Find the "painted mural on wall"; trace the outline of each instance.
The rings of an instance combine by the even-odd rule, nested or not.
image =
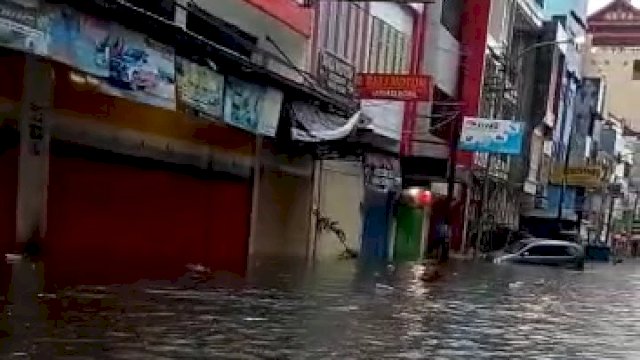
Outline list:
[[[41,7],[40,0],[0,0],[0,46],[42,55],[46,54],[47,46],[45,32],[45,27],[39,14]]]
[[[282,93],[275,89],[263,87],[255,84],[249,83],[233,77],[228,77],[226,82],[224,108],[224,121],[228,124],[255,133],[270,136],[274,136],[276,132],[279,118],[282,99]]]
[[[114,23],[103,21],[76,11],[67,6],[48,6],[46,12],[46,24],[49,42],[47,52],[50,57],[97,77],[101,80],[101,90],[108,94],[127,98],[152,105],[171,109],[175,109],[175,58],[173,49],[152,40],[146,36],[129,30]]]
[[[224,90],[224,76],[208,68],[182,58],[177,58],[176,63],[177,84],[180,100],[206,117],[222,118],[223,114]]]

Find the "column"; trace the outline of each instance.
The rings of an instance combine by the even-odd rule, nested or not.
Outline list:
[[[23,247],[31,240],[40,240],[46,232],[46,214],[50,134],[50,111],[53,94],[53,71],[50,64],[32,55],[27,55],[24,72],[24,88],[19,126],[20,132],[20,149],[17,203],[17,239],[19,247]]]

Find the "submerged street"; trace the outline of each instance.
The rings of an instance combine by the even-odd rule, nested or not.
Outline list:
[[[640,359],[640,53],[640,0],[60,0],[0,0],[0,360],[181,359],[372,359]]]
[[[637,300],[640,289],[640,264],[631,261],[621,264],[588,264],[583,272],[549,268],[454,261],[443,267],[441,279],[429,283],[419,280],[422,268],[418,266],[371,268],[344,262],[321,265],[307,271],[279,261],[277,266],[262,265],[246,280],[221,276],[203,276],[194,271],[173,283],[144,282],[114,287],[81,286],[39,293],[29,276],[38,277],[39,267],[28,264],[15,264],[3,312],[0,358],[32,358],[87,359],[91,358],[144,359],[204,358],[217,359],[323,359],[330,358],[391,359],[532,359],[636,359],[640,357],[640,344],[636,341],[640,326],[640,305]],[[21,302],[11,304],[11,298],[17,296]]]

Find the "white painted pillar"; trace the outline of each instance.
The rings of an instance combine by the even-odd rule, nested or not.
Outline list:
[[[187,11],[188,1],[186,0],[176,0],[175,3],[175,14],[174,21],[176,24],[184,29],[186,29],[187,17]]]
[[[20,146],[19,173],[17,201],[17,240],[19,245],[24,243],[34,236],[43,237],[46,231],[46,213],[49,158],[50,132],[50,111],[53,94],[53,71],[50,64],[34,56],[27,55],[24,73],[24,88],[20,118]]]
[[[312,266],[316,260],[317,256],[317,242],[318,238],[317,227],[318,215],[320,208],[320,202],[322,182],[322,160],[314,160],[314,166],[312,180],[311,208],[309,220],[310,224],[309,229],[307,249],[307,265]]]
[[[260,203],[260,191],[262,176],[262,163],[261,159],[263,150],[263,137],[260,135],[256,135],[256,145],[254,157],[253,181],[252,194],[252,203],[250,223],[250,231],[248,247],[248,264],[254,260],[255,247],[255,243],[259,238],[257,232],[259,219]]]

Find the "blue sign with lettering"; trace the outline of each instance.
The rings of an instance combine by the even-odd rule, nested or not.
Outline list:
[[[522,149],[524,130],[524,123],[515,121],[475,118],[465,118],[460,139],[459,149],[464,151],[488,153],[497,153],[513,155],[519,155]]]

